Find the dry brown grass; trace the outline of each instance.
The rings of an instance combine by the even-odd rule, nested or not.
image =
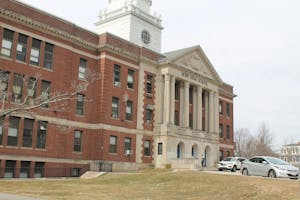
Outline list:
[[[172,173],[170,170],[147,170],[140,173],[118,174],[107,174],[99,178],[90,180],[73,179],[59,180],[0,180],[0,191],[10,193],[38,197],[43,199],[56,200],[70,199],[75,200],[83,199],[88,200],[93,199],[98,200],[118,200],[122,199],[139,200],[209,200],[222,199],[238,200],[242,199],[253,200],[293,200],[300,199],[300,189],[298,181],[288,180],[272,179],[256,177],[232,176],[189,171]]]

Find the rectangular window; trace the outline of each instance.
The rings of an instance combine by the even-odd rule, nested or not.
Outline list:
[[[48,101],[50,97],[51,82],[43,80],[42,79],[41,90],[41,101],[43,102],[42,107],[47,108],[49,107],[49,103]]]
[[[20,176],[20,178],[29,178],[30,176],[30,166],[31,162],[29,161],[21,161]]]
[[[180,82],[176,81],[175,84],[175,100],[179,100],[180,98]]]
[[[223,138],[223,124],[220,124],[219,127],[219,137],[222,138]]]
[[[152,123],[153,115],[153,110],[151,109],[146,109],[146,118],[145,119],[147,124],[151,124]]]
[[[127,101],[126,110],[126,120],[131,121],[132,121],[132,116],[133,106],[133,102],[131,101]]]
[[[226,139],[230,139],[230,126],[228,124],[226,127]]]
[[[144,143],[144,156],[150,156],[151,154],[151,150],[150,145],[151,141],[149,140],[145,140]]]
[[[0,145],[3,145],[3,137],[4,123],[4,117],[0,117]]]
[[[3,99],[7,100],[8,90],[9,76],[10,76],[9,72],[1,71],[0,69],[0,100],[3,101]]]
[[[6,160],[5,169],[4,178],[15,178],[15,173],[16,161]]]
[[[34,120],[30,119],[24,119],[23,137],[22,146],[25,147],[32,147],[32,142],[33,128]]]
[[[129,69],[128,71],[127,82],[127,87],[131,89],[135,88],[134,87],[134,71]]]
[[[222,150],[220,150],[219,153],[219,160],[222,161],[224,156],[223,154],[224,154]]]
[[[110,140],[109,153],[117,153],[117,136],[110,136]]]
[[[44,173],[45,163],[43,162],[36,162],[35,165],[34,174],[34,178],[39,178],[44,177]]]
[[[86,78],[87,66],[87,60],[81,58],[80,60],[79,69],[78,78],[80,79],[84,79]]]
[[[162,155],[163,153],[163,143],[158,143],[158,155]]]
[[[77,94],[76,110],[76,114],[79,115],[84,115],[84,109],[85,95],[81,94]]]
[[[52,44],[46,43],[45,45],[44,60],[44,68],[48,69],[52,69],[53,61],[53,51],[54,45]]]
[[[16,59],[20,61],[25,62],[26,60],[27,42],[28,44],[28,36],[21,34],[19,34],[17,48],[16,55]]]
[[[13,41],[14,32],[10,30],[6,29],[4,29],[2,42],[1,55],[8,56],[6,57],[11,57],[12,53],[12,49]]]
[[[227,153],[227,157],[230,157],[230,151],[227,151],[226,155]]]
[[[47,122],[43,121],[38,121],[37,136],[37,141],[36,148],[45,149],[46,144],[47,130]]]
[[[20,118],[16,117],[9,117],[9,125],[8,132],[7,145],[10,146],[17,146],[18,141],[18,137],[19,125]]]
[[[113,76],[114,80],[114,85],[116,86],[120,86],[121,84],[121,80],[120,79],[121,75],[120,66],[116,65],[114,65],[114,78]]]
[[[80,175],[80,168],[72,168],[71,171],[71,176],[74,177],[79,177]]]
[[[229,117],[230,117],[230,104],[228,103],[226,103],[226,116]]]
[[[125,138],[124,141],[124,152],[125,154],[130,153],[130,154],[132,153],[127,151],[131,151],[131,138]]]
[[[222,116],[223,112],[223,102],[221,101],[219,101],[219,114],[221,114]]]
[[[21,103],[22,99],[23,88],[23,84],[24,76],[19,74],[14,74],[12,93],[12,101],[16,103]]]
[[[33,38],[32,41],[32,46],[30,56],[30,64],[33,65],[39,66],[40,59],[40,55],[41,41]]]
[[[175,120],[174,118],[175,125],[179,126],[179,111],[175,111],[175,116],[174,114]]]
[[[73,147],[74,152],[81,152],[82,150],[81,145],[82,147],[82,131],[75,131],[74,134],[74,149]]]
[[[148,94],[152,94],[152,90],[153,76],[151,75],[147,75],[146,90],[146,91]]]
[[[115,119],[118,119],[119,117],[119,98],[113,97],[112,100],[112,112],[111,117]]]
[[[189,104],[193,104],[193,87],[190,87],[189,90]]]
[[[193,115],[191,114],[189,114],[189,126],[192,130],[193,126]]]
[[[33,100],[35,97],[36,99],[36,93],[37,83],[37,79],[32,77],[31,76],[28,80],[27,89],[27,97],[26,101],[28,101],[25,103],[32,105],[34,103]]]

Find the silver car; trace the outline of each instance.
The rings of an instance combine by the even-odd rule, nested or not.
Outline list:
[[[284,178],[298,179],[298,176],[299,168],[296,167],[280,159],[273,157],[261,156],[257,156],[243,162],[240,170],[243,175],[250,175],[263,176],[275,178],[277,177]]]
[[[242,157],[228,157],[223,160],[219,162],[218,166],[218,170],[220,171],[227,170],[231,170],[232,172],[236,172],[235,171],[240,169],[242,161],[243,161],[246,159]]]

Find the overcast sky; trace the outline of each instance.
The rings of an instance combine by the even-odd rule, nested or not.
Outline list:
[[[300,30],[300,0],[187,0],[183,1],[167,0],[153,0],[152,10],[162,15],[164,29],[162,39],[163,52],[200,44],[221,77],[226,82],[234,85],[234,91],[238,96],[235,100],[234,108],[235,112],[234,121],[235,130],[242,128],[248,128],[254,135],[262,121],[267,124],[275,138],[275,142],[277,149],[282,144],[300,141]],[[95,32],[94,23],[99,12],[108,4],[108,0],[88,0],[84,1],[64,0],[21,0],[24,2],[67,20]]]

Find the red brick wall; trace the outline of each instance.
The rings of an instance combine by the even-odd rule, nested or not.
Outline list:
[[[155,121],[154,122],[155,116],[155,110],[153,110],[152,123],[146,123],[146,106],[149,105],[155,105],[155,100],[156,84],[155,80],[156,78],[155,74],[149,73],[150,72],[145,72],[144,75],[144,104],[143,108],[144,108],[143,126],[145,130],[149,130],[151,131],[153,130]],[[152,94],[148,94],[147,91],[147,75],[152,75]]]
[[[101,148],[101,160],[111,161],[130,162],[135,162],[136,154],[136,136],[132,134],[124,133],[117,132],[108,130],[103,130],[102,136],[100,137],[103,137],[101,145],[104,148]],[[110,140],[110,136],[117,136],[117,153],[110,153],[109,150]],[[131,138],[131,149],[133,154],[129,156],[125,155],[124,148],[124,142],[125,138]]]
[[[142,141],[142,153],[141,151],[142,156],[141,158],[143,163],[152,163],[153,161],[153,154],[155,153],[154,150],[154,145],[155,145],[154,141],[153,136],[143,136]],[[144,153],[144,142],[147,140],[151,141],[150,142],[150,156],[145,156]]]

